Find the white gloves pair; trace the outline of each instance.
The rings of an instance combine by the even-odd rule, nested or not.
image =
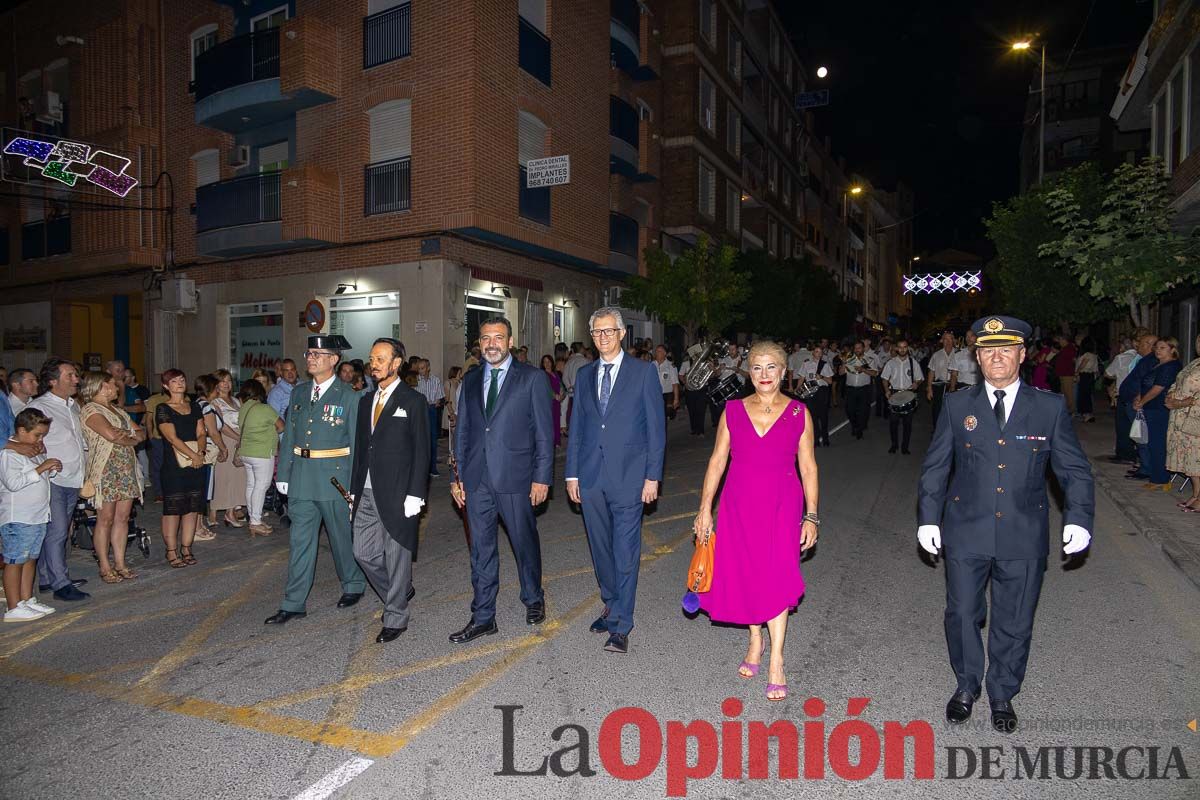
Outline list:
[[[406,518],[410,518],[420,513],[421,509],[425,504],[425,501],[415,496],[406,496],[404,503],[404,513]],[[282,494],[286,495],[288,492],[288,482],[276,481],[277,490]]]
[[[1088,531],[1078,525],[1068,524],[1064,526],[1062,538],[1064,543],[1063,552],[1068,555],[1080,552],[1089,546],[1091,537]],[[940,528],[936,525],[922,525],[918,527],[917,536],[920,546],[928,553],[936,555],[941,546]]]

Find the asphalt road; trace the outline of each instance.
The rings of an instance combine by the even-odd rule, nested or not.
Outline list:
[[[72,554],[72,573],[89,577],[93,599],[38,622],[0,629],[0,793],[1,797],[242,798],[395,798],[662,797],[685,788],[689,797],[923,797],[1197,797],[1200,737],[1185,725],[1200,713],[1200,595],[1106,497],[1098,494],[1098,520],[1091,555],[1069,570],[1052,558],[1043,590],[1027,680],[1015,703],[1023,727],[1009,738],[991,731],[982,702],[971,725],[949,730],[940,719],[954,685],[942,634],[942,566],[921,559],[915,541],[914,488],[929,430],[928,410],[920,409],[912,456],[887,455],[887,427],[875,418],[863,442],[839,430],[830,449],[820,449],[822,536],[804,569],[809,592],[790,623],[785,658],[792,696],[781,704],[764,698],[766,668],[752,681],[735,675],[746,648],[744,631],[685,617],[680,608],[699,484],[712,440],[687,437],[685,419],[672,422],[664,496],[647,517],[635,628],[628,657],[605,653],[587,625],[601,609],[580,516],[569,508],[560,483],[540,520],[549,618],[541,627],[526,626],[508,546],[502,550],[499,635],[456,647],[446,640],[470,615],[469,561],[444,478],[437,479],[414,576],[418,593],[410,629],[391,645],[375,645],[380,605],[372,594],[351,610],[333,607],[340,591],[324,545],[307,618],[276,628],[262,625],[282,596],[287,546],[285,531],[263,540],[224,527],[217,542],[197,546],[198,567],[167,570],[159,541],[135,582],[100,585],[89,554]],[[905,754],[888,741],[883,750],[902,761],[904,778],[887,778],[882,763],[860,780],[833,766],[850,733],[866,734],[866,747],[850,738],[849,764],[870,756],[887,722],[929,722],[933,778],[917,780],[913,741]],[[802,730],[799,779],[780,779],[778,751],[769,749],[769,778],[750,778],[735,737],[702,749],[683,734],[744,737],[779,719]],[[1155,773],[1167,779],[1089,777],[1089,761],[1104,751],[1082,751],[1083,775],[1071,780],[1077,746],[1126,750],[1124,774],[1145,774],[1154,748]],[[566,748],[551,766],[574,775],[505,775],[504,713],[512,719],[510,771],[537,772],[545,757]],[[1020,747],[1032,762],[1046,757],[1048,779],[1020,775]],[[629,705],[645,727],[602,725],[611,713]],[[842,728],[851,698],[870,698],[853,710],[866,725]],[[825,763],[823,777],[805,777],[805,752]],[[698,762],[713,777],[683,781],[686,765]],[[616,743],[622,743],[627,779],[617,778]],[[1067,778],[1056,775],[1055,752],[1058,746]],[[805,700],[822,698],[823,715]],[[824,723],[823,736],[803,724]]]

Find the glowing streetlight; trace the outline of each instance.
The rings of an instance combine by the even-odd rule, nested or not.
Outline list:
[[[1022,51],[1031,49],[1033,43],[1027,40],[1023,40],[1012,43],[1011,49],[1017,51]]]
[[[1044,40],[1041,44],[1041,76],[1039,93],[1040,97],[1039,128],[1039,161],[1038,184],[1042,184],[1044,178],[1045,158],[1045,82],[1046,47]],[[1011,50],[1018,52],[1030,51],[1034,46],[1034,42],[1028,38],[1011,43]]]
[[[860,186],[852,186],[849,190],[850,194],[857,196],[863,192],[863,188]]]
[[[829,72],[825,66],[822,66],[817,69],[816,73],[819,78],[826,78]]]

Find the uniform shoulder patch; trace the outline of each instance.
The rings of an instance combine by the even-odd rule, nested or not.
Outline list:
[[[1057,394],[1048,388],[1044,388],[1035,386],[1033,388],[1038,391],[1043,393],[1050,394]]]

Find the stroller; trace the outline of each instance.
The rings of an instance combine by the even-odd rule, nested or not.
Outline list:
[[[77,499],[72,518],[72,527],[70,538],[73,547],[78,549],[92,551],[93,557],[98,559],[93,540],[93,534],[96,522],[96,512],[89,500],[82,497]],[[127,543],[135,545],[142,553],[144,558],[148,558],[150,551],[150,536],[146,529],[137,523],[137,515],[141,502],[135,502],[131,510],[128,527]]]

